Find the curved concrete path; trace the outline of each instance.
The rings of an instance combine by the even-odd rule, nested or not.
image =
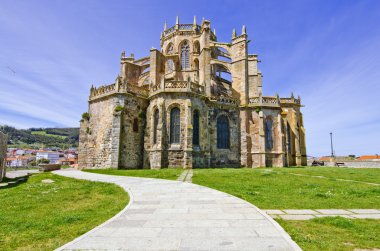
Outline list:
[[[130,202],[128,206],[115,216],[106,222],[74,240],[59,248],[58,250],[206,250],[301,250],[283,229],[271,218],[251,204],[231,195],[198,185],[182,182],[157,179],[128,177],[96,174],[72,170],[61,170],[53,173],[73,178],[114,183],[125,189],[130,194]]]

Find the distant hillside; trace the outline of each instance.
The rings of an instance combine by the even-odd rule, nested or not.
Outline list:
[[[3,125],[5,126],[0,126],[0,130],[8,135],[8,144],[12,145],[16,145],[25,144],[30,145],[37,144],[44,145],[44,147],[59,147],[63,148],[70,147],[74,147],[78,145],[79,137],[79,128],[39,128],[21,129],[17,129],[11,126]]]

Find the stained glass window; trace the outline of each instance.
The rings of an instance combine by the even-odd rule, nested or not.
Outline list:
[[[190,49],[189,45],[187,41],[186,41],[182,44],[181,51],[181,62],[182,70],[186,70],[190,69],[190,59],[189,61],[190,53]]]
[[[266,150],[272,150],[273,146],[273,140],[272,133],[273,121],[270,119],[266,119],[265,122],[264,127],[265,125],[265,144]]]
[[[176,107],[172,109],[170,115],[170,142],[173,143],[180,143],[180,109]]]
[[[194,146],[198,146],[199,144],[199,114],[198,110],[195,110],[193,114],[193,144]]]
[[[229,149],[230,137],[229,126],[229,122],[226,116],[219,116],[217,120],[217,148],[222,149]]]

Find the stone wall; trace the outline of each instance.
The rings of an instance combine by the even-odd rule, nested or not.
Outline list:
[[[5,178],[5,164],[7,149],[7,135],[1,132],[0,133],[0,180],[1,182],[4,176]]]
[[[146,108],[147,104],[144,99],[128,96],[125,99],[123,106],[124,106],[124,110],[120,112],[121,120],[120,148],[119,159],[119,168],[143,168],[144,140],[144,134],[146,123]]]
[[[124,96],[120,95],[115,95],[90,102],[89,109],[90,119],[87,121],[81,122],[80,131],[81,135],[79,145],[78,163],[80,168],[117,168],[118,166],[121,119],[121,112],[116,112],[115,107],[124,105]]]
[[[344,167],[362,168],[380,168],[380,161],[345,161],[341,162],[344,163]],[[325,166],[335,167],[335,162],[325,162]],[[311,162],[307,164],[311,165]]]
[[[136,97],[132,95],[124,95],[118,94],[95,100],[90,102],[89,109],[90,120],[82,120],[80,127],[80,136],[78,162],[80,168],[137,168],[143,166],[143,141],[145,122],[145,116],[146,102],[144,99]],[[135,132],[133,126],[135,118],[137,121],[137,129]]]

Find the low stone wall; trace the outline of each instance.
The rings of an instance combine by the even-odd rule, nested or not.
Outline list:
[[[380,168],[380,161],[343,161],[340,163],[344,163],[343,167],[363,168]],[[335,167],[335,162],[324,162],[325,166]],[[311,162],[307,164],[310,166],[311,166]]]
[[[59,164],[40,164],[39,166],[39,170],[45,172],[57,170],[61,169],[61,165]]]

